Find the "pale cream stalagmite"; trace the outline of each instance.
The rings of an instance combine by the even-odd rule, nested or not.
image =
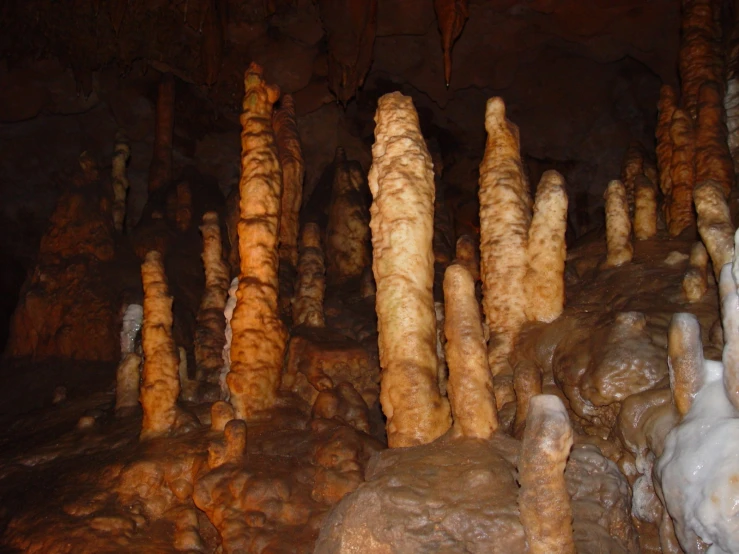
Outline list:
[[[455,433],[462,436],[484,439],[490,439],[498,427],[498,420],[491,373],[488,365],[485,340],[482,327],[482,320],[478,303],[475,293],[475,282],[472,276],[464,266],[454,263],[446,269],[443,286],[445,305],[446,358],[449,371],[447,387],[454,424]]]
[[[697,217],[698,231],[711,259],[715,276],[718,276],[723,265],[731,262],[734,255],[734,230],[731,220],[729,208],[722,187],[718,182],[710,180],[699,183],[693,192]]]
[[[520,519],[525,532],[530,554],[575,554],[572,524],[572,511],[564,477],[565,465],[573,443],[573,432],[565,406],[556,395],[537,395],[530,400],[518,467],[520,488],[519,495]]]
[[[524,282],[528,264],[527,243],[529,225],[531,220],[531,200],[528,184],[521,165],[518,127],[505,118],[505,104],[501,98],[496,97],[488,100],[486,108],[485,123],[487,134],[485,153],[481,164],[479,181],[481,274],[483,286],[483,306],[490,337],[488,348],[488,357],[490,368],[494,376],[511,374],[508,358],[521,327],[526,320],[526,300]]]
[[[115,412],[120,413],[138,406],[139,396],[141,356],[134,352],[130,352],[124,355],[117,368],[116,375],[116,393]]]
[[[456,244],[455,262],[465,267],[476,281],[480,281],[480,264],[477,239],[470,235],[462,235],[457,239]]]
[[[724,347],[722,355],[722,360],[724,368],[723,375],[723,383],[727,397],[735,409],[739,411],[739,260],[734,252],[731,265],[728,263],[722,267],[719,279],[719,295],[721,303],[722,326],[724,335]],[[735,241],[739,240],[739,231],[735,236]]]
[[[657,234],[657,190],[655,184],[645,175],[640,175],[635,178],[635,190],[634,229],[634,235],[637,240],[646,240]]]
[[[703,243],[699,241],[694,244],[691,250],[689,261],[689,267],[683,279],[682,287],[687,299],[691,302],[698,302],[705,294],[708,288],[707,273],[707,268],[709,256]]]
[[[703,369],[704,361],[699,322],[693,314],[679,313],[673,316],[668,331],[668,361],[670,384],[673,395],[673,402],[680,415],[684,416],[688,413],[695,395],[703,385]]]
[[[168,293],[168,287],[160,252],[152,251],[147,254],[141,269],[144,294],[144,315],[142,329],[142,345],[144,360],[140,400],[143,410],[141,438],[146,439],[166,434],[174,428],[177,417],[177,409],[176,402],[180,392],[180,384],[178,370],[179,362],[178,355],[172,335],[172,298]]]
[[[295,296],[293,300],[293,324],[298,325],[306,325],[310,327],[325,327],[323,306],[325,287],[325,270],[323,252],[321,248],[320,227],[315,223],[307,223],[304,227],[302,232],[298,271],[298,279],[296,285]]]
[[[557,171],[549,170],[542,175],[536,194],[533,216],[528,236],[528,269],[525,276],[526,314],[530,321],[551,322],[561,315],[564,305],[564,273],[566,254],[565,236],[567,224],[568,199],[564,179]]]
[[[392,448],[428,443],[445,433],[451,424],[448,400],[440,395],[437,382],[436,325],[432,290],[434,263],[432,247],[434,198],[434,177],[431,159],[420,131],[420,124],[411,98],[396,92],[385,95],[379,99],[376,115],[375,142],[372,149],[373,163],[368,176],[369,187],[374,199],[371,209],[372,242],[374,251],[373,268],[377,290],[378,341],[382,376],[380,400],[387,422],[388,445]]]
[[[724,99],[724,107],[725,111],[728,136],[728,144],[734,165],[735,175],[739,175],[739,13],[736,13],[733,28],[726,46],[726,89]]]
[[[327,281],[333,285],[339,285],[351,280],[358,279],[370,262],[369,246],[370,242],[369,214],[362,190],[364,179],[361,167],[357,161],[347,161],[343,147],[337,147],[334,163],[334,176],[326,232]]]
[[[633,254],[633,246],[631,240],[631,222],[629,216],[628,205],[625,188],[620,180],[614,180],[609,183],[605,193],[607,256],[605,267],[616,267],[631,261]]]
[[[112,161],[112,171],[111,169],[113,192],[113,200],[112,211],[114,227],[119,233],[123,231],[126,212],[126,196],[129,186],[129,182],[126,173],[126,166],[130,156],[130,147],[122,136],[118,134]]]
[[[232,338],[230,354],[231,366],[226,379],[237,418],[250,420],[259,417],[258,413],[274,406],[279,385],[286,342],[286,331],[278,312],[278,239],[282,178],[271,122],[272,106],[279,96],[277,87],[267,85],[262,78],[262,69],[253,62],[245,74],[245,94],[241,118],[242,130],[242,149],[240,189],[240,219],[238,223],[240,271],[236,306],[231,320]]]
[[[659,185],[663,195],[666,197],[670,196],[672,191],[671,170],[672,151],[673,147],[670,135],[670,129],[673,115],[677,105],[677,99],[675,89],[669,85],[661,85],[658,106],[658,120],[656,130],[656,151],[657,163],[659,174]],[[669,211],[665,211],[666,222],[669,226]]]
[[[203,241],[202,257],[205,274],[205,287],[197,315],[194,345],[197,380],[217,384],[223,363],[222,355],[225,344],[225,332],[226,324],[224,313],[229,286],[229,270],[222,256],[222,242],[218,214],[214,212],[207,212],[203,217],[203,223],[200,227]]]
[[[692,196],[695,185],[695,136],[694,125],[687,111],[678,108],[674,111],[670,127],[670,138],[672,142],[672,153],[670,169],[670,177],[672,185],[670,195],[666,197],[667,220],[669,221],[668,228],[670,235],[677,236],[694,222]]]

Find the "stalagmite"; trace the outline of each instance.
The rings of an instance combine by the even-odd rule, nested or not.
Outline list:
[[[136,352],[130,352],[125,354],[118,366],[116,372],[116,396],[115,409],[116,413],[123,413],[128,409],[136,408],[139,402],[140,368],[142,359]]]
[[[444,70],[446,87],[449,87],[451,79],[452,64],[451,55],[453,44],[460,35],[469,16],[468,5],[468,0],[434,0],[434,6],[438,24],[441,34],[444,59]]]
[[[558,397],[551,395],[540,395],[531,399],[529,407],[518,466],[520,487],[519,498],[520,519],[525,531],[530,554],[575,554],[572,525],[572,511],[564,477],[565,465],[573,443],[573,432],[565,406]]]
[[[697,215],[698,231],[711,259],[715,276],[718,277],[721,269],[724,265],[732,261],[734,254],[734,228],[731,222],[729,207],[723,193],[722,185],[714,181],[705,181],[697,185],[693,193]]]
[[[169,184],[172,179],[172,148],[174,121],[175,83],[174,76],[170,73],[164,73],[161,77],[158,90],[155,127],[154,148],[152,159],[149,171],[148,190],[149,194]]]
[[[192,195],[189,183],[182,181],[177,184],[176,207],[176,213],[175,218],[177,227],[181,232],[185,232],[190,228],[192,217]]]
[[[280,260],[287,260],[293,268],[297,267],[298,257],[299,213],[302,200],[304,165],[295,112],[295,105],[292,95],[282,95],[279,108],[274,111],[272,120],[280,163],[282,167],[282,190],[279,232],[279,254]]]
[[[668,227],[669,233],[673,236],[677,236],[694,222],[693,212],[692,195],[695,184],[695,136],[693,124],[687,112],[678,108],[674,112],[670,127],[670,136],[673,146],[671,162],[670,177],[672,184],[671,193],[666,199],[669,223]]]
[[[733,161],[735,174],[739,175],[739,13],[737,13],[732,32],[726,45],[726,89],[724,99],[724,105],[728,137],[728,145]]]
[[[722,360],[724,368],[723,375],[723,382],[726,394],[734,409],[739,410],[739,297],[738,293],[739,281],[739,262],[734,255],[732,264],[727,264],[722,267],[719,280],[719,294],[721,302],[722,325],[724,334],[724,346]]]
[[[122,357],[129,353],[134,352],[136,343],[136,339],[140,332],[143,320],[143,307],[139,304],[130,304],[127,305],[122,318],[122,322],[120,340]]]
[[[522,438],[531,399],[536,396],[542,394],[542,378],[541,371],[533,362],[526,360],[522,360],[516,366],[514,372],[514,389],[516,397],[516,411],[513,429],[513,435],[518,438]]]
[[[475,281],[464,266],[454,263],[446,269],[444,280],[446,358],[449,369],[449,378],[447,387],[454,424],[454,431],[462,436],[486,439],[490,439],[498,427],[498,421],[491,373],[489,369],[479,307],[475,294]]]
[[[392,448],[428,443],[445,433],[451,425],[448,401],[440,395],[437,383],[436,328],[432,290],[433,284],[433,254],[432,250],[434,191],[434,177],[431,159],[420,131],[420,125],[411,98],[396,92],[385,95],[379,99],[376,115],[375,142],[372,149],[373,161],[368,180],[374,200],[371,209],[372,240],[374,251],[373,268],[377,290],[376,301],[379,334],[378,339],[382,377],[380,401],[387,420],[388,445]]]
[[[203,217],[203,223],[200,227],[203,240],[202,258],[205,272],[205,287],[198,311],[194,345],[197,380],[217,384],[220,370],[223,365],[223,349],[225,345],[225,330],[226,324],[224,313],[229,285],[229,270],[222,257],[222,243],[218,216],[216,212],[207,212]]]
[[[323,306],[325,287],[325,270],[320,237],[320,227],[315,223],[307,223],[302,231],[300,258],[298,270],[298,280],[296,284],[295,297],[293,301],[293,324],[298,325],[305,325],[311,327],[325,327]]]
[[[242,129],[242,151],[240,189],[240,218],[238,226],[240,261],[241,269],[237,294],[237,301],[232,320],[231,367],[226,379],[237,418],[249,420],[256,417],[257,413],[273,406],[279,385],[286,340],[286,331],[278,313],[278,256],[277,249],[282,179],[271,123],[272,107],[279,96],[279,90],[263,81],[261,68],[253,62],[245,74],[245,94],[241,119]]]
[[[358,162],[347,161],[343,148],[339,147],[336,151],[334,163],[334,177],[326,233],[327,278],[330,284],[338,285],[360,277],[365,268],[370,264],[370,256],[369,247],[370,241],[369,214],[362,189],[364,182],[363,172]]]
[[[670,378],[670,384],[673,394],[673,401],[680,415],[684,416],[688,413],[694,397],[703,384],[703,369],[704,361],[699,322],[694,315],[685,313],[674,314],[670,323],[668,334],[668,362]]]
[[[638,175],[644,175],[645,157],[645,153],[643,145],[638,142],[632,142],[626,152],[622,164],[621,179],[626,190],[630,213],[634,212],[635,190],[635,181]]]
[[[182,401],[189,402],[193,402],[197,400],[197,395],[199,384],[197,380],[191,379],[189,378],[187,357],[185,349],[179,346],[178,351],[179,355],[178,374],[180,382],[180,393],[179,397]]]
[[[493,375],[512,373],[507,359],[521,326],[526,320],[526,299],[524,285],[528,259],[527,250],[528,229],[531,219],[531,200],[528,186],[520,160],[518,128],[505,118],[505,106],[502,99],[495,97],[487,101],[485,126],[488,134],[484,157],[480,166],[479,194],[481,235],[480,241],[481,261],[481,273],[483,285],[483,305],[486,321],[491,335],[488,347],[488,360]]]
[[[146,439],[165,434],[174,428],[177,415],[176,402],[180,392],[180,384],[178,372],[179,359],[172,336],[172,298],[169,294],[161,254],[153,250],[147,254],[141,269],[144,294],[144,315],[142,331],[142,343],[144,359],[143,370],[143,379],[140,394],[140,401],[143,408],[143,416],[141,438]]]
[[[533,216],[528,236],[528,268],[525,278],[526,311],[527,317],[530,321],[551,322],[560,316],[564,307],[564,272],[566,253],[565,235],[567,226],[568,199],[564,179],[557,171],[549,170],[543,174],[537,189]]]
[[[629,216],[625,188],[619,180],[613,180],[609,184],[605,193],[606,228],[607,248],[608,252],[605,267],[616,267],[632,261],[633,249],[630,236],[631,232],[631,224]]]
[[[646,240],[657,234],[657,192],[655,184],[645,175],[638,175],[635,180],[634,235],[637,240]]]
[[[670,135],[670,129],[673,115],[677,105],[677,97],[674,88],[665,84],[660,89],[660,94],[658,106],[658,120],[656,130],[656,150],[657,164],[659,172],[659,183],[660,189],[665,197],[670,196],[672,191],[671,170],[672,151],[673,147]]]
[[[124,222],[126,213],[126,196],[129,186],[129,182],[126,173],[126,165],[130,157],[130,147],[120,134],[116,139],[115,149],[112,161],[113,199],[112,211],[114,227],[119,233],[123,231]]]
[[[223,365],[220,372],[219,383],[221,391],[221,400],[228,400],[230,397],[230,392],[226,380],[227,375],[230,371],[231,363],[231,346],[233,335],[231,323],[237,300],[237,293],[239,282],[239,278],[235,277],[231,282],[228,292],[228,297],[224,309],[225,329],[224,334],[225,338],[225,342],[222,354]]]
[[[717,83],[706,83],[701,86],[699,92],[698,115],[695,146],[696,183],[712,180],[721,184],[724,194],[728,198],[734,183],[734,170],[733,163],[727,142],[727,130],[724,119],[721,91]]]
[[[224,431],[226,424],[234,418],[234,412],[233,408],[229,403],[222,401],[215,401],[211,407],[211,430],[216,431]]]
[[[703,243],[699,241],[694,244],[691,250],[689,262],[689,267],[683,279],[682,287],[687,299],[691,302],[699,302],[706,292],[708,287],[707,274],[708,254]]]
[[[470,273],[475,281],[480,281],[480,263],[478,251],[478,244],[476,238],[469,235],[462,235],[457,239],[456,244],[455,262],[465,267]]]

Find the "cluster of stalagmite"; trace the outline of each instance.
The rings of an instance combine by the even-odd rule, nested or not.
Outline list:
[[[605,267],[616,267],[631,261],[633,254],[633,246],[631,242],[631,223],[625,186],[618,180],[614,180],[609,183],[605,193],[607,256]]]
[[[377,289],[376,300],[380,362],[382,367],[381,404],[387,420],[388,443],[390,447],[410,446],[430,442],[445,433],[451,425],[449,403],[441,396],[437,382],[436,323],[432,290],[434,273],[432,245],[433,234],[434,182],[432,162],[420,130],[419,120],[411,99],[397,92],[384,95],[379,100],[376,114],[375,142],[372,149],[373,163],[369,173],[369,187],[374,199],[371,209],[371,223],[373,250],[373,270]]]
[[[325,270],[323,252],[321,248],[320,227],[315,223],[307,223],[303,229],[301,240],[301,246],[298,270],[298,278],[295,289],[295,296],[293,300],[293,324],[298,325],[306,325],[310,327],[325,327],[323,305],[325,286]]]
[[[129,186],[129,182],[126,173],[126,166],[130,156],[130,147],[122,136],[119,135],[116,139],[116,143],[113,157],[111,174],[112,178],[113,198],[112,212],[114,227],[119,233],[123,231],[124,222],[126,213],[126,196]]]
[[[326,234],[327,277],[330,284],[337,285],[359,278],[370,262],[369,240],[370,242],[369,215],[363,191],[364,177],[359,162],[347,161],[344,149],[340,147],[336,151],[334,162],[334,175]]]
[[[202,257],[205,274],[205,287],[197,315],[197,324],[195,333],[194,350],[196,366],[196,373],[198,380],[217,384],[220,370],[223,364],[222,354],[225,343],[225,330],[226,324],[224,313],[229,285],[229,270],[223,259],[221,233],[217,212],[207,212],[203,217],[203,223],[200,227],[203,241]]]
[[[142,338],[142,345],[144,360],[140,400],[143,410],[141,438],[146,439],[166,434],[173,429],[177,418],[177,408],[176,404],[180,391],[180,384],[178,370],[179,363],[178,354],[172,336],[172,298],[168,292],[168,287],[161,254],[153,250],[147,254],[141,268],[141,273],[144,292]]]
[[[231,320],[232,338],[230,354],[231,364],[227,379],[231,402],[238,418],[248,420],[274,405],[279,384],[286,341],[286,331],[278,313],[278,237],[280,217],[282,177],[272,126],[272,108],[279,96],[279,89],[264,82],[261,67],[253,63],[245,73],[245,94],[241,119],[242,129],[242,149],[240,189],[240,218],[238,224],[240,272],[236,306]]]

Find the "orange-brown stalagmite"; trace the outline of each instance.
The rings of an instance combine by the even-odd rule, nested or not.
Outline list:
[[[452,64],[451,55],[453,44],[460,35],[469,16],[468,5],[468,0],[434,0],[434,6],[441,35],[444,61],[445,84],[449,86],[451,79]]]
[[[734,165],[735,174],[739,174],[739,13],[737,13],[733,28],[726,46],[726,89],[724,99],[724,105],[728,135],[728,146],[730,150]]]
[[[172,147],[174,123],[175,83],[174,76],[170,73],[164,73],[161,77],[158,90],[156,114],[154,145],[153,155],[149,171],[148,192],[151,193],[169,184],[172,179]]]
[[[152,251],[147,254],[141,269],[144,294],[144,315],[142,329],[142,346],[144,359],[140,401],[143,408],[143,416],[141,438],[146,439],[166,434],[174,428],[177,417],[177,409],[176,402],[180,392],[180,384],[178,371],[179,363],[178,355],[172,335],[172,298],[169,294],[162,258],[160,252]]]
[[[640,142],[636,141],[630,144],[626,152],[622,161],[621,178],[626,190],[629,206],[629,210],[633,215],[635,196],[635,181],[637,176],[644,174],[645,168],[645,151],[643,146]]]
[[[529,409],[529,405],[532,398],[542,393],[542,376],[541,371],[537,365],[533,362],[528,360],[521,360],[516,365],[514,372],[514,389],[516,396],[516,411],[513,429],[513,435],[517,438],[522,438]]]
[[[531,199],[528,184],[521,165],[518,127],[505,118],[505,104],[501,98],[495,97],[487,101],[485,124],[488,136],[483,160],[480,166],[479,195],[481,235],[480,239],[481,263],[481,274],[483,285],[483,305],[486,321],[491,335],[488,350],[489,365],[493,375],[512,373],[507,359],[521,326],[526,320],[526,300],[524,282],[528,264],[527,243],[529,226],[531,219]]]
[[[295,104],[291,95],[282,95],[279,108],[275,110],[272,119],[279,158],[282,169],[282,186],[281,209],[279,232],[279,256],[282,263],[286,259],[293,267],[297,268],[298,258],[299,212],[301,204],[304,174],[304,165],[295,112]]]
[[[336,151],[334,163],[334,177],[326,233],[327,278],[330,284],[337,285],[360,277],[365,268],[370,264],[370,242],[369,213],[363,192],[364,178],[361,167],[357,161],[347,161],[343,148],[339,147]]]
[[[230,399],[238,418],[247,420],[257,417],[257,413],[273,406],[279,385],[286,340],[286,331],[278,313],[278,239],[282,178],[271,122],[273,105],[279,96],[279,88],[264,83],[261,67],[252,63],[245,75],[245,94],[241,118],[242,130],[242,151],[240,189],[240,219],[238,223],[240,262],[240,273],[236,305],[231,322],[233,336],[230,350],[231,366],[226,379],[230,393]]]
[[[635,180],[635,201],[633,230],[636,240],[646,240],[657,234],[657,186],[645,175],[638,175]]]
[[[498,420],[491,373],[488,365],[486,348],[479,305],[475,293],[475,282],[471,274],[463,265],[453,264],[446,269],[444,280],[445,320],[444,329],[446,337],[446,359],[449,370],[449,377],[447,387],[454,423],[455,432],[462,436],[486,439],[490,439],[498,427]]]
[[[659,183],[660,189],[665,197],[670,196],[672,189],[671,173],[672,153],[673,146],[670,134],[671,123],[677,104],[677,97],[674,88],[669,85],[663,85],[660,89],[660,94],[658,106],[658,120],[656,130],[656,150],[657,164],[659,172]]]
[[[712,262],[714,274],[717,279],[723,266],[732,261],[734,254],[734,227],[732,223],[728,204],[723,192],[722,184],[709,180],[700,183],[695,187],[694,194],[695,207],[697,214],[697,224],[699,233]]]
[[[293,302],[293,321],[295,325],[304,324],[311,327],[325,327],[323,306],[325,287],[325,270],[323,253],[321,248],[320,227],[315,223],[307,223],[303,229],[301,240],[301,247],[295,295]]]
[[[727,130],[724,120],[724,114],[720,88],[717,83],[706,83],[701,86],[699,91],[698,114],[695,145],[696,183],[712,180],[720,184],[727,199],[734,184],[734,167],[727,141]]]
[[[381,402],[387,421],[388,444],[392,448],[428,443],[445,433],[451,425],[448,401],[439,392],[437,380],[436,327],[433,297],[433,237],[434,179],[432,162],[421,133],[418,117],[410,97],[394,92],[380,98],[376,114],[375,142],[372,149],[373,163],[368,177],[369,187],[374,199],[371,209],[371,225],[374,254],[373,269],[377,288],[376,297],[380,362],[382,367]]]
[[[694,222],[692,196],[695,183],[695,135],[694,126],[687,111],[679,108],[674,111],[670,127],[670,137],[673,145],[670,174],[672,185],[671,191],[666,200],[666,208],[669,213],[667,217],[669,223],[668,228],[670,235],[677,236]]]
[[[525,278],[525,292],[527,300],[526,310],[527,318],[532,321],[551,322],[561,315],[564,305],[565,292],[564,281],[564,273],[566,253],[565,235],[567,226],[568,199],[564,179],[557,171],[549,170],[543,174],[537,189],[533,216],[528,236],[528,268]]]
[[[129,186],[129,182],[126,175],[126,165],[130,157],[130,147],[124,138],[120,135],[116,137],[116,143],[112,163],[112,169],[111,174],[113,182],[113,202],[112,207],[113,223],[117,232],[123,232],[123,228],[126,212],[126,196]]]
[[[572,524],[572,510],[564,476],[565,465],[573,443],[573,432],[565,406],[556,395],[539,395],[531,398],[529,407],[518,466],[520,487],[519,498],[520,519],[525,531],[530,554],[575,554]]]
[[[197,380],[217,384],[223,361],[222,355],[225,344],[225,332],[226,324],[224,313],[229,286],[229,270],[223,259],[221,233],[217,212],[207,212],[203,217],[203,223],[200,227],[203,241],[202,257],[205,274],[205,287],[198,311],[194,345]]]
[[[631,242],[631,222],[629,216],[625,188],[619,180],[612,180],[606,189],[605,196],[607,255],[605,267],[616,267],[631,261],[633,254],[633,246]]]

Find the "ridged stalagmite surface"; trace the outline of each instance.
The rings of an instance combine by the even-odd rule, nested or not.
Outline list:
[[[723,188],[718,182],[708,180],[698,184],[694,192],[695,207],[697,214],[698,231],[712,261],[714,274],[717,278],[722,267],[733,260],[734,252],[734,228],[731,221],[729,207],[723,193]]]
[[[531,398],[518,466],[520,487],[519,498],[520,519],[526,534],[530,554],[575,554],[572,525],[572,512],[564,475],[565,465],[573,443],[573,432],[565,406],[558,397],[551,395],[541,395]]]
[[[693,398],[703,385],[704,360],[701,340],[700,325],[695,315],[684,313],[678,313],[673,316],[668,331],[668,362],[671,388],[673,393],[674,404],[681,416],[685,416],[689,411]]]
[[[530,321],[551,322],[561,315],[564,305],[564,271],[566,255],[565,235],[567,226],[568,199],[564,179],[557,171],[549,170],[543,174],[537,189],[533,216],[528,237],[528,269],[525,279],[525,291],[527,300],[526,313]]]
[[[242,129],[242,151],[240,189],[240,218],[238,226],[240,261],[240,274],[236,305],[231,322],[233,336],[230,350],[231,366],[227,378],[231,402],[239,419],[256,418],[257,412],[273,407],[279,385],[286,340],[286,331],[278,313],[278,239],[282,178],[271,122],[272,106],[279,96],[279,90],[263,81],[261,68],[253,62],[245,74],[245,95],[241,119]]]
[[[735,174],[739,174],[739,17],[734,21],[734,27],[726,46],[726,89],[724,99],[724,106],[725,110],[728,135],[728,145],[730,150],[734,165]]]
[[[362,188],[364,178],[360,164],[353,161],[347,161],[343,148],[338,147],[334,162],[334,177],[326,233],[327,278],[330,284],[337,285],[360,277],[365,268],[370,264],[370,253],[369,249],[370,239],[369,214]]]
[[[656,130],[656,150],[657,164],[659,172],[659,186],[664,196],[669,196],[672,190],[671,171],[672,150],[673,148],[670,132],[672,118],[677,105],[677,97],[674,88],[669,85],[661,85],[658,106],[658,120]]]
[[[695,151],[696,181],[698,183],[708,180],[712,180],[721,184],[724,194],[728,198],[734,183],[734,167],[727,141],[727,130],[724,120],[724,114],[720,89],[717,83],[705,83],[700,87],[699,96]]]
[[[323,306],[325,287],[325,269],[320,237],[320,227],[315,223],[307,223],[303,229],[301,240],[301,247],[298,271],[298,280],[296,284],[295,297],[293,301],[293,321],[295,325],[304,324],[311,327],[325,327]]]
[[[292,96],[287,94],[282,96],[279,108],[275,110],[272,120],[280,163],[282,168],[282,190],[279,235],[279,254],[280,260],[288,260],[293,267],[297,266],[298,258],[299,211],[301,205],[304,174],[304,163],[295,114],[295,105]]]
[[[144,359],[140,401],[143,408],[143,416],[141,438],[146,439],[165,434],[174,428],[177,415],[176,402],[180,392],[180,384],[178,370],[179,358],[172,335],[172,298],[169,294],[161,254],[153,250],[147,254],[141,269],[144,294],[144,316],[142,330],[142,346]]]
[[[669,214],[667,218],[669,222],[668,228],[671,235],[675,237],[694,222],[692,199],[692,195],[695,184],[695,135],[694,126],[687,111],[678,108],[674,112],[670,127],[670,136],[673,146],[670,171],[672,186],[671,193],[666,199],[666,204]]]
[[[443,288],[446,309],[445,313],[446,359],[449,370],[449,377],[447,387],[454,423],[455,432],[462,436],[486,439],[490,439],[498,427],[498,421],[492,379],[488,364],[480,310],[475,294],[475,281],[467,269],[460,264],[453,264],[446,269]]]
[[[489,365],[493,375],[511,372],[507,359],[521,326],[526,320],[526,300],[524,288],[524,281],[527,269],[527,244],[528,230],[531,219],[531,197],[520,159],[519,129],[505,118],[505,105],[502,99],[495,97],[487,101],[485,126],[488,134],[484,157],[480,166],[480,185],[479,190],[481,239],[481,274],[483,285],[483,305],[487,324],[491,335],[488,350]]]
[[[112,161],[112,172],[113,199],[112,212],[114,226],[117,232],[122,232],[126,213],[126,194],[129,187],[129,183],[126,173],[126,165],[130,157],[130,147],[123,138],[119,136],[116,141],[115,149]]]
[[[200,227],[203,240],[202,258],[205,272],[205,287],[197,316],[194,346],[197,379],[218,384],[220,370],[223,364],[222,354],[225,343],[225,332],[226,322],[223,315],[229,288],[229,270],[222,256],[222,242],[218,216],[216,212],[207,212],[203,217],[203,223]]]
[[[631,222],[629,216],[625,189],[622,183],[616,179],[609,183],[605,193],[606,228],[607,252],[606,267],[615,267],[631,261],[633,254],[633,246],[631,242]]]
[[[655,185],[649,178],[644,175],[638,175],[635,180],[634,235],[637,240],[645,240],[654,236],[657,232],[657,190]]]
[[[376,114],[375,142],[372,149],[373,163],[368,178],[370,190],[374,199],[371,209],[372,242],[374,251],[373,268],[377,288],[376,301],[380,362],[382,367],[381,402],[387,421],[388,444],[392,448],[428,443],[445,433],[451,425],[448,401],[440,395],[437,383],[436,326],[432,291],[433,285],[433,246],[434,175],[431,159],[420,131],[418,117],[410,97],[394,92],[380,98]]]

